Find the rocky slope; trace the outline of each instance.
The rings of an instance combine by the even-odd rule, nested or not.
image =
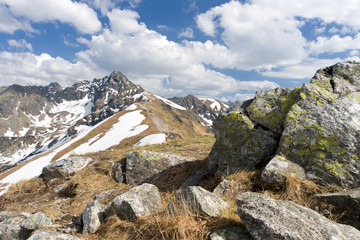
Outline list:
[[[192,111],[200,116],[207,122],[209,126],[211,126],[213,122],[218,116],[221,113],[225,112],[229,107],[228,105],[218,100],[206,98],[198,98],[194,96],[190,95],[189,95],[185,97],[178,97],[170,98],[168,99]]]

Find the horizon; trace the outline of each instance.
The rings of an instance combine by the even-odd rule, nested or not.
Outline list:
[[[295,87],[310,81],[316,70],[346,60],[360,61],[360,17],[357,13],[360,7],[356,0],[313,1],[307,0],[286,1],[282,0],[269,1],[261,0],[239,1],[188,0],[184,1],[148,0],[104,0],[36,0],[29,2],[18,0],[0,0],[0,81],[0,85],[4,87],[14,84],[40,86],[56,82],[65,88],[79,81],[98,79],[109,75],[114,71],[120,71],[132,82],[155,94],[167,97],[177,97],[192,95],[199,97],[214,98],[224,101],[240,101],[253,97],[256,91],[281,87]]]

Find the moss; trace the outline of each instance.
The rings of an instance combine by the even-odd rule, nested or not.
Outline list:
[[[359,159],[356,155],[352,155],[352,159],[357,160]]]
[[[332,164],[330,163],[325,163],[324,166],[327,171],[329,171],[330,174],[334,176],[343,176],[344,173],[342,169],[341,169],[343,165],[344,164],[338,163],[340,162],[336,162]]]

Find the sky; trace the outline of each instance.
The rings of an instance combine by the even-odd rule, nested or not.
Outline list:
[[[78,81],[104,77],[114,71],[121,71],[130,80],[151,92],[165,97],[182,96],[190,94],[200,97],[209,97],[229,101],[244,100],[253,96],[256,91],[280,87],[295,87],[310,81],[316,70],[346,60],[360,61],[360,4],[358,0],[248,0],[240,1],[218,0],[0,0],[0,86],[7,86],[12,84],[29,85],[47,85],[52,82],[58,82],[64,87],[70,86]]]

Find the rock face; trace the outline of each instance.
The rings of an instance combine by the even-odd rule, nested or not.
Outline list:
[[[360,63],[352,62],[344,62],[318,70],[310,83],[294,89],[285,89],[279,88],[269,91],[259,91],[253,100],[234,106],[229,113],[221,115],[214,123],[216,142],[209,156],[209,169],[227,174],[233,173],[238,170],[259,168],[265,166],[275,155],[284,157],[289,162],[289,166],[296,168],[298,173],[302,172],[301,168],[303,168],[308,179],[326,186],[335,185],[346,187],[360,184],[360,137]],[[274,175],[286,177],[287,173],[280,166]],[[275,165],[273,160],[267,169]],[[270,174],[265,171],[262,179],[266,179],[265,173]],[[285,169],[293,173],[294,169]],[[279,184],[277,179],[274,184]]]
[[[120,218],[124,220],[135,221],[138,217],[145,216],[158,212],[162,209],[162,203],[159,191],[157,187],[151,184],[145,183],[132,189],[125,193],[120,195],[112,200],[109,210],[107,215],[116,214]]]
[[[95,233],[98,229],[104,220],[105,216],[105,205],[101,204],[96,200],[89,203],[88,203],[83,213],[82,212],[83,231],[84,235],[86,233]]]
[[[43,179],[47,181],[56,178],[62,178],[70,176],[83,168],[87,166],[87,165],[92,159],[88,157],[78,156],[75,156],[64,159],[58,160],[44,167],[42,171],[42,175]]]
[[[346,240],[351,239],[355,240],[360,239],[360,231],[350,226],[335,223],[312,210],[301,206],[289,201],[278,201],[270,198],[263,194],[257,193],[252,193],[248,192],[240,195],[236,198],[236,202],[238,205],[238,213],[250,234],[256,239],[299,239],[297,240],[305,239],[309,240],[328,239]]]
[[[285,157],[278,155],[277,155],[267,164],[261,175],[261,180],[270,184],[278,186],[284,186],[286,183],[286,178],[290,176],[295,177],[302,180],[306,179],[306,175],[304,169],[298,165],[292,162],[288,161]]]
[[[126,157],[126,180],[127,184],[131,184],[136,185],[144,183],[153,183],[161,177],[164,170],[171,168],[171,167],[186,163],[186,162],[195,161],[195,159],[180,156],[167,153],[159,153],[142,150],[140,151],[127,152]]]
[[[38,230],[34,232],[30,238],[27,239],[32,240],[80,240],[80,238],[67,234],[57,232],[53,231],[42,230]]]
[[[31,213],[25,212],[19,212],[7,211],[3,211],[1,212],[0,213],[0,223],[5,224],[20,224],[20,223],[31,215]]]
[[[219,216],[222,210],[229,207],[227,203],[214,194],[206,190],[199,186],[190,186],[185,188],[178,191],[175,196],[175,202],[169,204],[168,209],[172,212],[180,211],[182,212],[187,211],[191,211],[197,214],[197,213],[204,214],[211,217],[215,217]]]
[[[5,240],[15,240],[19,239],[24,240],[22,239],[27,239],[30,233],[28,230],[23,228],[18,225],[9,224],[5,224],[1,223],[0,226],[0,239]]]
[[[26,229],[29,230],[33,230],[45,228],[50,227],[52,224],[52,220],[43,213],[39,212],[41,213],[36,213],[31,215],[23,221],[20,225],[21,227]]]

